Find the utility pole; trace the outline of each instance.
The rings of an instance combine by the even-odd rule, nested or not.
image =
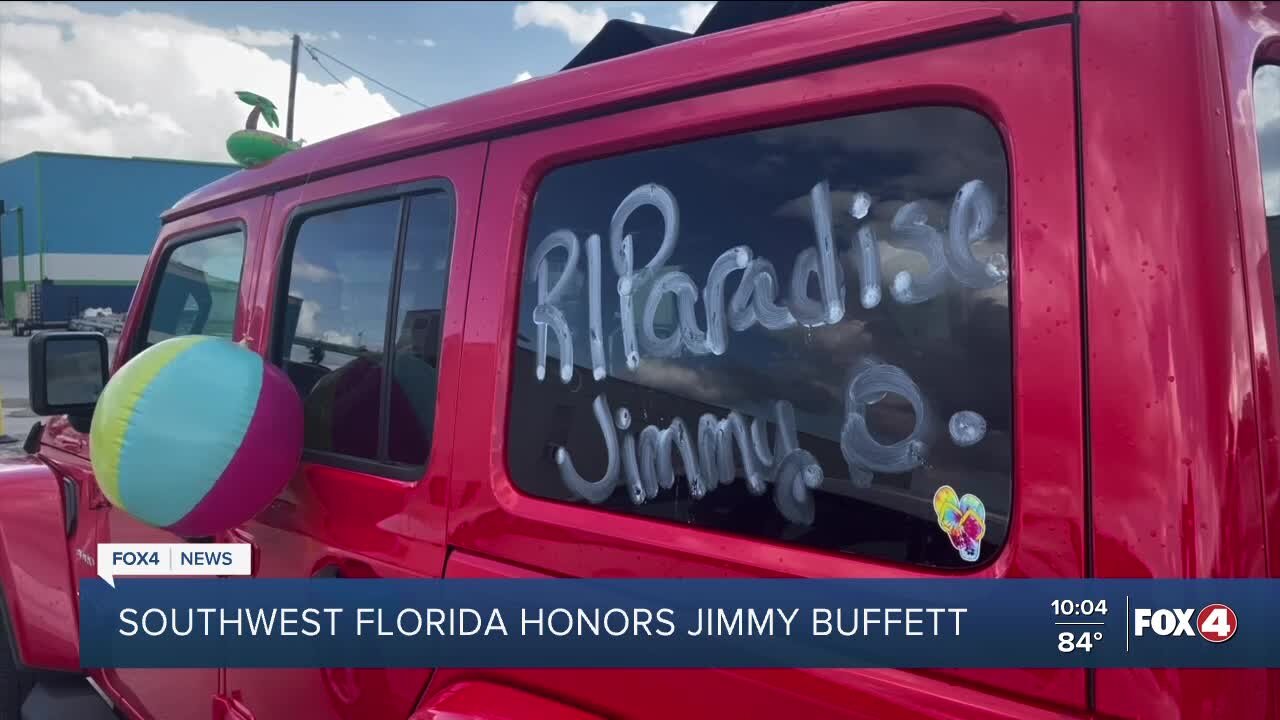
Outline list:
[[[3,275],[3,257],[2,242],[0,242],[0,322],[4,322],[6,319],[5,297]],[[5,213],[5,205],[3,200],[0,200],[0,220]],[[19,263],[21,267],[21,261]]]
[[[295,97],[298,68],[298,60],[300,44],[300,37],[297,33],[292,36],[291,67],[289,86],[286,127],[286,137],[289,141],[293,139]]]

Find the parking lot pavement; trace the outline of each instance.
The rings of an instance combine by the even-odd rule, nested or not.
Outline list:
[[[28,363],[27,350],[29,337],[17,338],[12,336],[6,328],[0,331],[0,407],[4,418],[3,433],[15,442],[0,442],[0,456],[22,454],[21,443],[38,418],[30,411],[28,399],[28,384],[27,371]],[[114,353],[115,338],[108,340],[110,353]]]

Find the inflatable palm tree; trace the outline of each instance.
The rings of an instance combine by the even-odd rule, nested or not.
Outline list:
[[[278,127],[279,123],[275,105],[269,99],[248,91],[237,91],[236,94],[239,99],[253,108],[246,123],[246,129],[257,129],[257,121],[261,116],[271,128]]]
[[[232,158],[243,167],[250,168],[261,166],[277,157],[300,147],[300,143],[288,139],[277,134],[257,129],[258,122],[260,118],[273,128],[278,127],[279,121],[275,106],[269,99],[249,91],[237,91],[236,95],[243,102],[252,107],[244,128],[232,134],[227,141],[227,149]]]

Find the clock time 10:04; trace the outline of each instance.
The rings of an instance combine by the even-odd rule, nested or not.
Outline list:
[[[1105,616],[1107,612],[1107,605],[1105,599],[1095,601],[1088,599],[1077,601],[1062,599],[1056,599],[1051,602],[1053,613],[1058,616],[1092,616],[1096,615]]]

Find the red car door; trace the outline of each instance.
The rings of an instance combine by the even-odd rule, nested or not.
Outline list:
[[[1280,99],[1277,7],[1264,4],[1155,2],[1151,3],[1081,3],[1082,118],[1086,281],[1089,310],[1089,379],[1095,575],[1105,578],[1261,578],[1276,575],[1280,406],[1274,371],[1277,345],[1274,282],[1277,234],[1276,118]],[[1276,672],[1262,669],[1116,668],[1096,672],[1096,708],[1110,716],[1182,719],[1277,717]],[[1123,11],[1126,26],[1142,29],[1143,43],[1113,21]],[[1162,120],[1148,123],[1134,113]]]
[[[115,369],[148,346],[172,336],[192,334],[214,335],[240,340],[249,336],[245,331],[268,205],[266,198],[253,198],[165,224],[130,308],[129,321],[116,346]],[[120,695],[121,701],[144,718],[207,717],[220,683],[219,669],[118,669],[104,669],[98,679]],[[65,418],[55,418],[45,432],[45,454],[79,484],[86,499],[84,523],[94,522],[101,531],[95,542],[173,543],[185,541],[172,533],[143,524],[120,509],[109,505],[98,488],[90,462],[88,435],[73,429]],[[80,577],[96,575],[95,569],[82,560]],[[93,549],[89,546],[84,557],[92,557]]]
[[[450,513],[450,576],[537,574],[576,577],[912,577],[1080,578],[1086,574],[1084,432],[1072,25],[1066,14],[1020,29],[1005,12],[1006,31],[895,55],[893,32],[954,31],[987,17],[961,4],[853,4],[668,46],[610,63],[609,92],[623,96],[644,82],[681,97],[492,142],[479,228],[467,322]],[[1087,710],[1086,672],[1078,669],[939,670],[925,672],[829,670],[691,671],[437,671],[427,700],[463,680],[508,683],[612,717],[1006,717],[1044,717]],[[797,70],[830,37],[875,44],[875,59],[807,71]],[[985,505],[985,535],[941,528],[938,506]],[[747,70],[764,62],[787,68],[789,76],[752,79]],[[695,90],[676,81],[715,87],[720,72],[736,75],[732,89]],[[597,81],[590,68],[574,72],[585,87]]]
[[[1263,517],[1268,577],[1280,577],[1280,385],[1275,374],[1280,355],[1280,334],[1276,319],[1280,302],[1280,194],[1280,167],[1276,163],[1277,135],[1280,124],[1280,43],[1280,8],[1274,6],[1239,6],[1219,3],[1215,16],[1218,22],[1226,97],[1250,96],[1253,101],[1231,104],[1227,111],[1237,175],[1237,193],[1242,243],[1243,277],[1248,306],[1260,440]],[[1280,668],[1267,671],[1271,717],[1280,716]]]
[[[452,445],[465,303],[485,148],[482,144],[446,150],[321,180],[279,192],[274,198],[263,275],[254,301],[253,332],[270,360],[284,367],[304,400],[305,449],[302,467],[283,493],[251,522],[231,533],[231,540],[253,544],[257,577],[440,577],[444,565],[447,489],[452,472]],[[429,669],[228,669],[224,705],[258,719],[407,718],[429,677]]]

